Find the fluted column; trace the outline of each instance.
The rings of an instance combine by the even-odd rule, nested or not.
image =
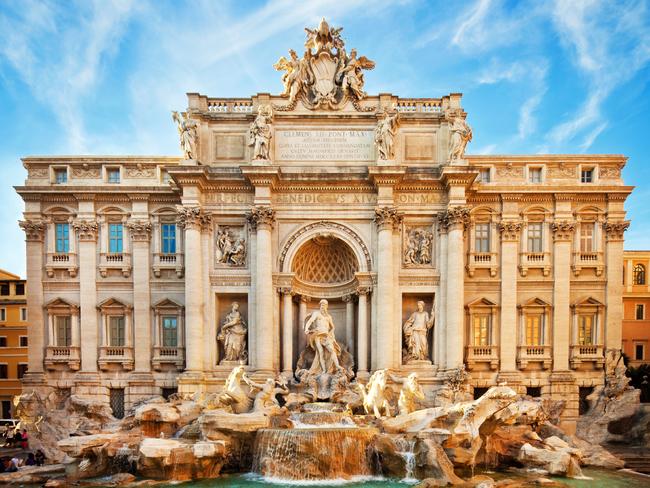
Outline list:
[[[517,372],[516,364],[517,350],[517,271],[519,238],[522,226],[520,222],[514,221],[502,221],[499,225],[501,240],[501,313],[499,337],[500,341],[500,371]],[[497,324],[492,324],[493,329]]]
[[[346,304],[346,321],[345,325],[346,335],[346,344],[349,352],[353,355],[354,349],[354,295],[347,295],[343,297],[343,300]]]
[[[45,229],[45,222],[32,220],[26,220],[19,223],[20,227],[24,230],[26,237],[26,289],[28,316],[30,324],[28,328],[28,373],[35,375],[43,375],[45,325],[43,314],[43,289],[42,285],[43,275],[43,245]]]
[[[448,236],[447,241],[447,294],[446,298],[447,304],[447,315],[446,322],[447,326],[446,339],[446,369],[457,368],[463,364],[463,357],[464,335],[463,331],[464,311],[464,229],[469,217],[469,208],[462,206],[449,207],[443,220],[447,227]]]
[[[286,375],[292,376],[293,368],[292,362],[293,358],[293,307],[292,298],[293,294],[290,288],[281,288],[283,300],[282,342],[283,373]]]
[[[97,300],[96,287],[96,275],[97,271],[96,250],[98,231],[98,225],[95,220],[81,220],[74,221],[73,226],[79,238],[79,271],[80,305],[81,337],[81,372],[97,372],[98,341],[98,329],[96,304]]]
[[[274,355],[273,318],[274,312],[273,308],[274,294],[272,271],[272,245],[271,232],[274,222],[275,211],[268,206],[253,206],[247,217],[252,228],[256,230],[257,242],[256,268],[254,278],[256,282],[256,326],[257,344],[255,353],[257,359],[255,363],[258,369],[272,371]]]
[[[151,301],[150,292],[150,254],[149,246],[152,226],[148,220],[130,220],[127,225],[133,241],[132,257],[133,275],[133,309],[134,355],[135,359],[134,372],[149,372],[151,368],[151,342],[150,305]]]
[[[402,219],[395,207],[382,207],[375,209],[375,221],[378,233],[377,306],[377,315],[373,335],[376,341],[375,346],[376,350],[372,351],[372,359],[373,369],[382,369],[395,367],[396,363],[393,351],[393,346],[395,339],[395,326],[393,318],[394,306],[394,293],[395,279],[393,249],[393,232]]]
[[[552,327],[553,333],[553,371],[569,371],[570,336],[571,328],[570,319],[571,315],[570,306],[570,285],[571,243],[575,229],[575,223],[568,221],[556,221],[551,226],[553,233],[554,246],[553,255],[554,282],[553,297],[553,323]],[[619,264],[622,265],[622,259]]]
[[[619,350],[622,346],[622,329],[623,309],[622,298],[623,286],[621,282],[621,267],[623,264],[624,233],[630,225],[629,221],[609,221],[604,224],[604,229],[606,237],[606,262],[607,284],[605,323],[605,346],[606,350],[612,349]],[[631,283],[632,277],[630,273],[629,280]]]
[[[207,214],[199,207],[188,207],[178,206],[178,225],[184,229],[185,243],[184,255],[185,259],[185,304],[186,318],[185,323],[186,371],[192,373],[200,373],[203,369],[203,318],[202,303],[203,291],[202,268],[201,229]]]
[[[358,362],[357,369],[358,375],[368,375],[368,310],[367,296],[369,292],[369,288],[365,287],[360,287],[357,289],[358,299],[358,319],[357,342],[357,358]]]

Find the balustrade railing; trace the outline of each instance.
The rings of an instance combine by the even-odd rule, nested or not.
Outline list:
[[[209,112],[222,113],[252,113],[253,109],[253,102],[249,99],[208,99],[207,103]]]
[[[396,111],[403,113],[437,113],[442,112],[442,103],[440,99],[399,99],[396,106]]]

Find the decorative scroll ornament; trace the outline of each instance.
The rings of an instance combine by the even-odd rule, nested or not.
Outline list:
[[[26,241],[42,241],[44,236],[45,228],[45,223],[41,221],[27,220],[19,221],[19,225],[26,235]]]
[[[607,221],[604,225],[606,236],[608,240],[623,240],[624,236],[624,233],[628,228],[631,222],[627,221],[621,221],[617,222]]]
[[[307,34],[304,57],[299,58],[295,51],[289,50],[290,58],[281,57],[274,66],[277,71],[287,71],[282,77],[284,89],[282,96],[288,97],[288,105],[274,107],[278,110],[284,111],[293,110],[299,100],[309,109],[342,109],[349,99],[357,110],[364,111],[358,103],[367,96],[363,90],[364,82],[363,70],[375,68],[375,63],[364,56],[358,57],[354,48],[348,56],[340,34],[343,29],[330,27],[323,17],[317,29],[304,28]]]
[[[553,232],[554,240],[571,240],[576,226],[575,222],[565,221],[559,221],[551,223],[551,228]]]
[[[385,206],[387,207],[383,207],[375,208],[375,215],[374,220],[380,230],[387,227],[394,229],[400,224],[402,220],[402,216],[398,212],[398,208]]]
[[[258,114],[255,119],[250,125],[249,130],[249,140],[248,145],[253,147],[253,151],[252,160],[270,160],[270,143],[272,136],[272,109],[270,105],[261,105],[258,109]]]
[[[464,206],[455,206],[453,207],[449,207],[439,220],[442,226],[443,226],[447,229],[455,225],[462,225],[463,227],[468,224],[470,211],[468,207]]]
[[[520,234],[522,227],[521,222],[513,221],[503,221],[499,223],[499,229],[502,241],[516,241]]]
[[[393,160],[395,148],[394,145],[395,137],[397,133],[397,128],[399,120],[399,113],[391,115],[387,114],[379,121],[375,131],[375,141],[378,152],[378,156],[380,160]]]
[[[178,111],[172,111],[172,118],[177,125],[180,141],[180,146],[185,159],[190,160],[198,158],[197,147],[198,138],[197,129],[198,124],[186,114],[181,116]]]
[[[450,111],[447,116],[450,122],[449,162],[461,160],[464,158],[465,150],[467,145],[472,139],[473,134],[471,127],[466,123],[465,116],[462,112],[456,111]]]
[[[98,229],[98,222],[91,220],[85,220],[81,219],[73,222],[73,229],[78,233],[80,241],[94,241],[97,239]]]
[[[211,215],[203,210],[202,208],[197,206],[193,207],[186,207],[178,204],[177,209],[177,224],[181,227],[187,229],[195,228],[200,230],[203,227],[207,225],[211,222]]]
[[[130,234],[134,241],[149,241],[150,239],[152,226],[150,221],[146,220],[130,220],[127,224]]]
[[[247,219],[252,228],[255,229],[265,226],[272,227],[274,223],[275,219],[275,211],[271,207],[267,206],[256,205],[252,207],[250,212],[247,216]]]

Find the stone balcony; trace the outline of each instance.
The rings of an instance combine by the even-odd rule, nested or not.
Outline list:
[[[473,277],[475,273],[476,269],[489,269],[490,275],[491,277],[495,277],[497,273],[497,253],[489,252],[469,252],[467,258],[467,263],[466,267],[469,277]]]
[[[591,364],[594,369],[602,368],[605,362],[604,355],[604,345],[571,345],[570,366],[573,369],[579,369],[583,363]]]
[[[519,269],[522,276],[527,276],[529,269],[542,269],[543,275],[545,276],[549,276],[551,268],[550,252],[520,252]]]
[[[179,370],[183,369],[184,363],[184,348],[180,347],[171,347],[161,346],[159,347],[154,347],[154,355],[152,359],[152,366],[154,370],[160,371],[165,369],[174,368]]]
[[[102,277],[106,277],[108,273],[108,270],[115,269],[120,270],[124,277],[129,277],[131,273],[131,255],[128,253],[100,253],[99,271]]]
[[[46,271],[48,278],[53,278],[56,269],[62,269],[68,272],[70,277],[76,277],[78,270],[77,253],[47,253],[46,262]]]
[[[601,276],[604,269],[603,252],[574,252],[573,254],[572,269],[576,277],[580,275],[581,271],[586,268],[591,269],[595,269],[596,276]]]
[[[530,363],[538,363],[542,369],[550,369],[552,362],[552,349],[550,345],[541,345],[531,346],[526,345],[522,346],[518,346],[517,362],[518,368],[523,370],[528,369]]]
[[[161,275],[161,270],[166,269],[174,270],[176,273],[178,278],[182,278],[184,273],[184,257],[183,253],[173,253],[169,254],[163,253],[154,253],[153,258],[153,272],[155,277],[159,278]]]
[[[44,361],[46,369],[50,370],[65,369],[66,367],[73,371],[79,370],[80,366],[80,348],[73,346],[47,346]]]
[[[99,348],[99,356],[98,363],[101,370],[113,370],[121,368],[125,370],[132,370],[134,366],[134,359],[133,348],[129,346],[103,346]]]
[[[471,346],[466,346],[466,362],[469,370],[481,369],[482,366],[487,366],[490,370],[497,371],[499,364],[499,350],[498,346],[491,345],[483,346],[469,345]]]

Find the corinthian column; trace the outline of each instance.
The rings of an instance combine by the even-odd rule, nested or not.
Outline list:
[[[376,328],[373,332],[376,350],[372,352],[373,369],[380,369],[391,368],[395,366],[395,358],[393,352],[393,346],[396,339],[394,319],[393,315],[394,309],[394,293],[395,280],[393,248],[393,233],[402,219],[395,207],[382,207],[375,209],[375,222],[377,226],[378,236],[377,302],[377,319],[374,324]]]
[[[556,221],[551,226],[553,232],[554,246],[554,262],[553,266],[554,274],[553,308],[553,371],[569,371],[570,333],[571,329],[570,294],[571,243],[576,223],[567,221]]]
[[[498,225],[501,236],[501,314],[499,339],[500,337],[500,371],[516,372],[517,340],[517,278],[518,244],[522,226],[520,222],[514,221],[503,221]],[[497,324],[492,324],[494,328]]]
[[[185,325],[186,371],[190,373],[201,373],[203,369],[203,315],[202,311],[203,301],[202,256],[201,229],[205,220],[210,217],[199,207],[188,207],[178,206],[178,224],[185,232],[184,238],[185,247],[184,251],[185,263],[185,308],[186,314]]]
[[[447,327],[446,338],[446,368],[459,368],[463,363],[463,356],[464,336],[463,332],[464,306],[464,229],[469,217],[469,208],[462,206],[449,207],[442,219],[447,228],[447,293],[446,297],[447,305],[447,314],[446,323]]]
[[[273,316],[274,290],[272,276],[272,247],[271,232],[275,217],[275,211],[268,206],[253,206],[247,217],[252,229],[256,230],[257,242],[256,268],[254,277],[256,294],[256,319],[255,323],[257,340],[255,354],[257,360],[253,362],[260,370],[273,371],[275,353],[273,331]]]
[[[151,368],[151,346],[150,301],[150,282],[149,278],[150,268],[150,258],[149,245],[152,225],[148,220],[132,220],[127,223],[133,242],[132,256],[133,276],[133,320],[134,342],[135,372],[149,372]]]
[[[623,255],[624,233],[630,225],[630,221],[609,221],[604,224],[604,228],[606,236],[606,256],[607,288],[605,316],[605,350],[612,349],[620,350],[622,346],[622,325],[623,313],[622,296],[623,288],[620,276],[623,259]]]
[[[357,353],[358,357],[357,374],[362,377],[367,376],[368,374],[368,326],[367,319],[368,315],[367,310],[367,296],[369,292],[369,288],[365,287],[359,287],[357,290],[359,300],[358,303],[358,320],[357,343]]]
[[[282,335],[282,341],[283,373],[289,378],[293,376],[292,370],[293,350],[293,313],[292,296],[293,294],[290,288],[282,288],[281,291],[283,299],[283,312]]]

